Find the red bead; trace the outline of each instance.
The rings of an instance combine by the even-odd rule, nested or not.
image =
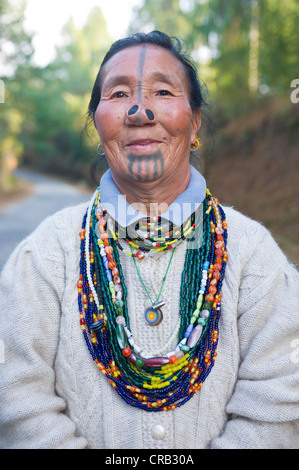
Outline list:
[[[213,278],[217,280],[219,280],[221,276],[219,271],[215,271],[213,274]]]
[[[217,288],[216,287],[212,285],[211,287],[211,284],[208,290],[209,290],[209,293],[214,294],[217,292]]]
[[[119,273],[119,271],[115,266],[112,270],[112,276],[117,276]],[[108,265],[109,267],[109,264]]]
[[[222,264],[218,263],[214,264],[214,270],[216,271],[220,271],[222,267]]]
[[[173,355],[169,357],[169,363],[171,364],[175,364],[178,360],[176,356],[174,355]]]
[[[105,246],[105,250],[106,254],[111,255],[112,255],[113,251],[113,248],[111,246],[107,246],[106,248]]]
[[[214,296],[210,293],[211,294],[207,294],[205,297],[205,300],[208,302],[213,302],[214,300]]]
[[[144,259],[145,255],[143,251],[139,250],[138,250],[135,256],[140,260]]]
[[[123,349],[122,348],[122,353],[124,357],[128,357],[130,356],[132,352],[130,348],[128,347]]]
[[[220,248],[224,247],[224,242],[222,241],[217,241],[215,244],[215,248],[219,249]]]
[[[111,270],[116,267],[116,262],[114,261],[111,262],[110,263],[109,261],[108,266]]]
[[[109,237],[108,233],[106,232],[103,233],[102,232],[100,236],[101,240],[107,240]]]

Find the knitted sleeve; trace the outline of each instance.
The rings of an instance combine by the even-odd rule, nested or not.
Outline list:
[[[11,256],[2,273],[0,281],[0,303],[1,307],[0,334],[3,355],[0,365],[0,448],[86,448],[86,439],[76,436],[76,426],[64,412],[66,405],[63,399],[55,393],[55,377],[54,366],[60,326],[60,302],[63,294],[64,278],[64,268],[63,255],[51,226],[53,218],[49,218],[29,237],[20,244]]]
[[[238,310],[238,327],[240,354],[238,377],[234,391],[227,405],[227,411],[230,417],[222,434],[211,442],[211,448],[219,449],[224,448],[260,448],[264,449],[283,448],[299,448],[299,273],[288,261],[267,230],[256,223],[240,243],[239,250],[246,259],[240,280]]]

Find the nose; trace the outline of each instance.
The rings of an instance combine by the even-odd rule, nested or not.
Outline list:
[[[129,108],[126,116],[128,123],[136,125],[142,125],[150,123],[155,123],[156,119],[155,115],[153,111],[147,107],[146,107],[141,104],[137,104]]]

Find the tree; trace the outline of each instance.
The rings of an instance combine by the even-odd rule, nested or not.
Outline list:
[[[14,122],[16,122],[15,115],[19,116],[19,125],[14,134],[7,124],[1,131],[10,139],[14,135],[19,144],[19,151],[22,155],[23,162],[43,171],[48,171],[81,178],[88,175],[90,162],[95,156],[96,145],[94,141],[90,142],[84,132],[88,103],[92,88],[102,57],[110,42],[110,38],[107,32],[106,24],[100,9],[96,8],[91,11],[87,21],[82,29],[77,29],[70,18],[64,29],[64,45],[56,49],[56,57],[51,63],[44,67],[32,66],[28,55],[28,61],[21,60],[17,40],[12,38],[14,42],[15,56],[6,57],[9,62],[14,64],[13,71],[7,86],[7,92],[10,96],[9,105],[14,112]],[[22,15],[19,14],[19,31],[22,31]],[[6,40],[10,37],[7,29]],[[9,116],[6,112],[6,122]],[[26,54],[30,50],[25,48]],[[7,105],[4,110],[9,110]]]
[[[212,94],[213,101],[217,104],[217,114],[220,123],[247,111],[254,105],[264,99],[264,95],[285,92],[289,93],[290,83],[298,75],[298,62],[297,29],[299,22],[299,14],[298,1],[281,2],[277,0],[212,0],[144,0],[143,5],[135,10],[136,17],[132,20],[131,30],[149,31],[156,28],[183,38],[187,41],[193,56],[197,61],[200,75],[204,78]],[[197,51],[201,52],[203,48],[209,52],[204,67]]]
[[[12,183],[12,170],[16,167],[18,159],[22,152],[22,144],[19,138],[20,131],[25,117],[22,111],[22,104],[20,101],[19,93],[14,93],[18,90],[21,90],[23,83],[31,72],[31,61],[33,53],[32,40],[32,36],[28,34],[24,31],[23,25],[25,1],[12,4],[6,0],[0,0],[0,26],[2,34],[0,40],[0,62],[3,70],[2,81],[4,94],[2,102],[0,104],[1,109],[0,122],[0,167],[1,171],[0,188],[7,189],[11,187]]]

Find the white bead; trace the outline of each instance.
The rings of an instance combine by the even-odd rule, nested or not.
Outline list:
[[[202,310],[200,314],[200,316],[204,318],[208,318],[209,316],[209,311],[207,310]]]
[[[202,333],[203,327],[202,325],[197,325],[193,330],[190,335],[188,339],[187,345],[191,348],[192,348],[195,346],[199,339]]]
[[[184,357],[184,352],[180,350],[178,352],[177,351],[175,355],[179,361],[181,359]]]
[[[170,358],[168,357],[175,355],[175,351],[172,351],[168,353],[167,352],[166,357]]]
[[[127,338],[129,345],[130,343],[130,346],[134,347],[135,344],[134,341],[132,334],[129,338],[128,336],[128,340]]]
[[[177,346],[177,348],[179,348],[183,345],[186,344],[187,340],[187,338],[183,338],[179,343]]]
[[[165,437],[166,433],[166,432],[165,428],[161,425],[157,424],[158,425],[154,425],[151,430],[152,437],[157,440],[161,440]]]

